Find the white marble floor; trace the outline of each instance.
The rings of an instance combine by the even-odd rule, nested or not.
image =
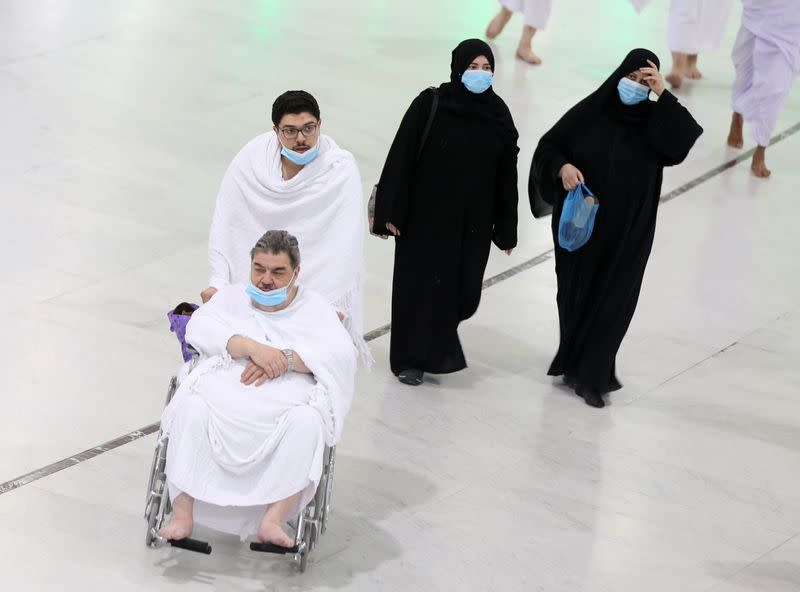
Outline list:
[[[378,369],[359,377],[359,392],[339,452],[332,524],[307,574],[299,575],[287,561],[253,555],[235,540],[210,534],[216,548],[210,558],[172,549],[145,550],[142,504],[154,437],[150,436],[0,496],[0,579],[3,590],[307,590],[462,590],[787,592],[800,589],[800,405],[800,299],[800,264],[795,252],[800,132],[768,149],[773,178],[760,182],[742,163],[664,204],[641,302],[618,362],[625,387],[605,410],[594,410],[543,375],[557,342],[552,261],[548,261],[486,290],[481,310],[461,331],[471,368],[413,389],[398,384],[387,372],[388,336],[372,342]],[[170,305],[195,296],[206,284],[205,239],[218,184],[231,157],[242,144],[268,127],[269,105],[287,88],[306,88],[320,99],[326,130],[358,157],[366,191],[377,177],[394,130],[407,104],[420,89],[447,78],[451,48],[462,38],[481,35],[496,7],[492,0],[441,0],[435,3],[344,0],[147,1],[0,0],[0,235],[5,238],[0,279],[0,483],[151,423],[158,419],[168,378],[179,354],[164,315]],[[565,109],[596,86],[632,46],[649,46],[669,62],[665,38],[667,0],[656,0],[638,17],[626,1],[556,0],[550,28],[535,40],[546,63],[535,69],[513,59],[519,16],[498,41],[496,88],[510,105],[521,133],[521,241],[511,258],[494,252],[486,275],[498,273],[550,249],[548,222],[531,220],[525,200],[527,166],[538,138]],[[735,11],[722,49],[700,59],[707,78],[679,94],[707,130],[686,163],[665,173],[665,193],[735,156],[725,146],[732,70],[728,55],[739,17]],[[392,244],[368,241],[368,329],[388,322]],[[800,85],[783,111],[777,132],[800,122]]]

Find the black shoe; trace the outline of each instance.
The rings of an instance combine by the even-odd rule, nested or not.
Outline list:
[[[401,371],[398,375],[398,380],[402,383],[413,386],[417,386],[423,383],[423,371],[416,369],[408,369]]]
[[[600,392],[594,389],[585,387],[576,389],[576,393],[583,398],[587,405],[597,408],[601,408],[605,407],[605,402]]]

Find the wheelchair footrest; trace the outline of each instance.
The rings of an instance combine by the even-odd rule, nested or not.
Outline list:
[[[250,549],[253,551],[280,554],[295,554],[299,551],[299,547],[296,545],[289,548],[276,545],[270,543],[252,542],[250,544]]]
[[[183,539],[173,540],[167,541],[171,546],[204,554],[211,554],[213,548],[206,542],[189,538],[185,538]]]

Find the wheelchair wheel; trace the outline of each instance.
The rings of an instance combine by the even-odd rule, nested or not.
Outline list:
[[[312,540],[315,538],[312,532],[316,530],[316,527],[313,523],[309,522],[306,526],[303,536],[304,549],[301,554],[300,561],[300,569],[301,573],[306,571],[308,558],[312,550]]]
[[[158,518],[159,503],[157,499],[154,498],[149,501],[146,510],[145,517],[147,521],[146,542],[147,547],[153,546],[156,540],[156,525]]]
[[[325,469],[325,485],[323,489],[320,504],[321,508],[318,514],[321,535],[325,533],[327,529],[327,524],[330,512],[333,484],[333,480],[335,465],[335,447],[328,450],[328,456]]]
[[[145,516],[147,523],[146,546],[154,546],[157,539],[157,531],[161,528],[166,511],[165,512],[168,501],[162,496],[166,495],[165,484],[162,479],[157,478],[154,483],[153,493],[150,497],[145,512]]]
[[[166,453],[167,439],[158,441],[155,450],[148,487],[144,519],[147,521],[146,546],[154,546],[157,540],[157,532],[162,526],[164,516],[170,512],[168,495],[164,470],[166,462]]]

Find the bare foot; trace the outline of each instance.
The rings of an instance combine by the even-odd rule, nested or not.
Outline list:
[[[683,75],[681,71],[677,70],[672,70],[664,79],[673,87],[671,88],[677,89],[681,87],[683,80]]]
[[[169,523],[158,531],[158,535],[168,540],[179,540],[190,536],[193,529],[193,498],[182,492],[173,502],[173,511]]]
[[[732,117],[729,135],[727,141],[728,146],[739,149],[743,148],[743,118],[740,113],[734,112]]]
[[[691,79],[698,79],[702,78],[702,74],[697,67],[698,54],[689,54],[686,59],[686,76]]]
[[[506,25],[509,21],[513,13],[506,8],[504,6],[493,19],[488,26],[486,32],[486,37],[489,39],[494,39],[501,33]]]
[[[751,170],[756,177],[762,178],[766,178],[771,175],[771,171],[766,167],[765,160],[765,147],[758,145],[752,159]]]
[[[702,78],[702,74],[696,66],[691,66],[688,70],[686,74],[687,77],[694,80],[700,79]]]
[[[537,65],[541,64],[542,62],[541,58],[536,54],[533,51],[530,47],[519,47],[516,53],[517,57],[530,64]]]
[[[257,536],[261,542],[270,543],[283,547],[290,548],[294,546],[295,541],[284,532],[280,524],[271,521],[265,516],[258,529]]]

